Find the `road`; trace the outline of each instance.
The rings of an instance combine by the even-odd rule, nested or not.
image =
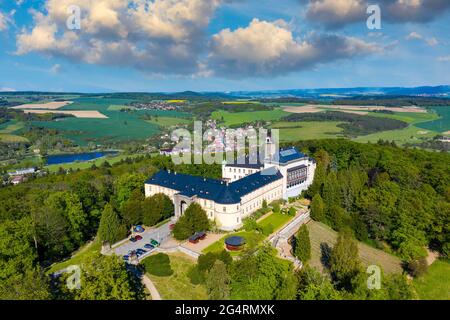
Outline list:
[[[121,245],[112,249],[116,255],[123,256],[127,254],[132,250],[136,250],[136,249],[140,248],[144,249],[144,245],[150,242],[151,239],[154,239],[161,243],[162,243],[170,237],[170,230],[169,226],[172,222],[170,221],[157,228],[148,228],[144,231],[145,232],[138,234],[142,236],[142,240],[134,242],[128,241]]]

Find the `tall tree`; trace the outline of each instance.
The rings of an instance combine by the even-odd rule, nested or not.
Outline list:
[[[361,270],[361,265],[358,254],[358,247],[356,241],[349,230],[345,230],[339,233],[337,241],[333,248],[330,260],[330,271],[333,279],[339,288],[344,288],[348,290],[352,290],[352,279],[356,277]]]
[[[139,284],[139,282],[131,272],[127,271],[125,263],[119,257],[114,255],[110,256],[103,256],[99,254],[90,257],[84,261],[81,267],[81,287],[76,293],[75,299],[86,300],[131,300],[143,298],[142,288]]]
[[[205,282],[208,294],[209,299],[214,300],[228,300],[230,295],[230,288],[229,286],[230,282],[230,278],[227,271],[225,264],[220,260],[216,260],[214,264],[206,276]]]
[[[294,253],[297,258],[302,261],[303,264],[305,264],[310,260],[311,256],[311,247],[309,235],[309,231],[306,225],[304,223],[300,228],[295,238],[295,248]]]
[[[175,225],[173,231],[174,236],[176,239],[183,240],[187,238],[196,232],[201,231],[205,231],[209,229],[210,223],[206,213],[198,203],[194,202],[189,205],[184,214],[180,217],[178,221]]]
[[[322,198],[319,193],[316,193],[313,198],[311,204],[310,211],[311,209],[311,218],[317,221],[324,222],[325,222],[325,205]]]
[[[122,223],[117,213],[114,209],[111,204],[107,204],[104,209],[101,217],[100,224],[98,231],[98,235],[101,241],[107,241],[112,244],[126,237],[127,231],[126,227]]]

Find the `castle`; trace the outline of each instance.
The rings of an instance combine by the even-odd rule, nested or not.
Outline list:
[[[220,229],[230,231],[242,227],[242,220],[261,208],[264,200],[268,203],[281,198],[286,199],[297,196],[312,184],[316,165],[315,160],[298,151],[295,147],[275,151],[274,146],[269,142],[262,162],[258,160],[254,161],[248,157],[232,163],[223,163],[222,168],[222,180],[211,179],[162,170],[157,173],[145,182],[145,196],[148,197],[158,193],[164,193],[173,200],[175,207],[175,216],[180,217],[191,203],[196,202],[205,210],[209,218],[214,221]]]

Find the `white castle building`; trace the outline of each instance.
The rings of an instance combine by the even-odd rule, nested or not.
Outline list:
[[[145,196],[148,197],[158,193],[163,193],[170,197],[174,203],[176,217],[180,217],[191,203],[196,202],[201,205],[211,220],[215,221],[218,227],[224,230],[232,230],[240,228],[243,220],[261,207],[264,200],[268,203],[278,199],[298,196],[302,191],[307,189],[313,181],[316,164],[314,160],[301,153],[295,148],[282,149],[276,152],[273,145],[269,142],[265,154],[263,164],[259,161],[251,161],[247,158],[236,162],[222,165],[222,180],[211,179],[162,170],[157,173],[145,182]]]

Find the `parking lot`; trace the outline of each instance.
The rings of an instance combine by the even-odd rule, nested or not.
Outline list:
[[[169,227],[172,222],[170,221],[157,228],[148,228],[142,233],[135,233],[138,234],[143,238],[135,242],[132,242],[129,240],[122,244],[112,249],[116,255],[125,256],[131,251],[139,249],[143,249],[147,251],[144,255],[139,258],[141,258],[149,254],[153,250],[145,249],[143,245],[150,243],[151,239],[153,239],[157,241],[161,244],[170,239],[170,229]]]

